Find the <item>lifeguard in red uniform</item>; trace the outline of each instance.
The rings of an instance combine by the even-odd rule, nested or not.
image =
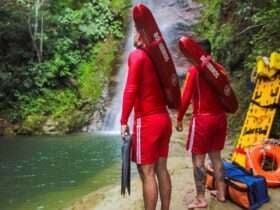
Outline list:
[[[123,136],[129,131],[128,125],[127,124],[129,116],[134,107],[134,121],[132,147],[132,159],[137,165],[138,171],[143,184],[143,192],[145,208],[147,210],[155,210],[159,191],[161,200],[162,210],[168,210],[169,208],[171,189],[170,177],[166,165],[169,147],[169,143],[172,130],[172,127],[170,118],[166,108],[166,101],[152,62],[145,49],[143,42],[139,33],[136,33],[135,40],[134,40],[136,48],[129,56],[128,65],[128,75],[123,96],[123,103],[121,121],[121,132]]]
[[[202,68],[207,65],[207,59],[201,66],[191,66],[188,70],[182,97],[180,109],[177,116],[177,130],[182,131],[183,125],[182,121],[185,113],[191,101],[192,101],[192,105],[193,113],[191,118],[186,149],[192,154],[195,182],[197,195],[195,200],[189,205],[189,208],[207,208],[207,202],[205,198],[205,183],[206,179],[205,158],[207,153],[214,167],[216,182],[217,192],[213,192],[219,201],[225,201],[225,187],[223,175],[223,166],[221,158],[221,150],[223,149],[226,135],[227,123],[226,114],[222,105],[213,89],[200,72],[198,68]],[[211,45],[208,40],[200,41],[200,45],[210,54]],[[219,64],[215,64],[217,68],[222,68]]]

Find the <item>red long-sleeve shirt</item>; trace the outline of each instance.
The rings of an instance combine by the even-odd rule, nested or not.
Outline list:
[[[213,89],[206,80],[199,72],[199,71],[196,66],[191,66],[188,71],[187,74],[185,86],[183,92],[180,109],[179,109],[178,113],[177,118],[178,121],[182,121],[182,120],[187,109],[192,99],[193,110],[193,114],[212,114],[224,112],[224,109],[222,105],[218,99],[216,94]],[[220,64],[215,65],[219,68],[221,68]]]
[[[128,74],[123,96],[123,104],[122,109],[121,124],[123,125],[127,123],[130,114],[133,107],[135,114],[135,118],[158,113],[166,112],[166,103],[164,98],[163,91],[160,86],[159,79],[158,79],[152,62],[148,56],[144,51],[140,49],[135,49],[130,55],[128,61]]]

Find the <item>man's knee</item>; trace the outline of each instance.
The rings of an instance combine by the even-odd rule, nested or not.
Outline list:
[[[222,161],[221,155],[221,151],[213,151],[208,154],[210,159],[213,163],[216,162]]]
[[[157,163],[156,166],[156,173],[159,174],[168,172],[167,169],[167,159],[165,158],[160,158]]]
[[[193,165],[196,167],[200,167],[198,168],[204,167],[205,161],[205,154],[198,155],[194,154],[192,156]]]
[[[153,164],[151,165],[139,165],[138,168],[139,173],[142,177],[144,179],[150,178],[155,176],[155,165]]]

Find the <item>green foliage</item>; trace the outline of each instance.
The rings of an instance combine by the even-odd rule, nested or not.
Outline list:
[[[127,12],[127,8],[132,6],[131,1],[129,0],[122,1],[116,0],[111,0],[111,6],[112,10],[118,14],[119,15],[123,17],[124,17],[124,21],[125,19],[126,18],[128,14]]]
[[[280,16],[279,18],[280,10],[280,1],[270,1],[270,3],[266,3],[264,7],[258,9],[251,19],[252,19],[253,24],[260,26],[260,30],[252,37],[250,43],[253,47],[252,52],[249,58],[250,63],[246,66],[252,69],[252,63],[254,65],[255,57],[259,55],[269,56],[272,51],[280,51],[280,42],[279,44],[280,36],[279,32],[280,28]]]
[[[19,12],[14,10],[14,7],[10,8],[11,4],[6,4],[6,7],[0,9],[0,16],[4,18],[0,20],[0,30],[1,50],[0,55],[1,63],[0,70],[1,92],[3,99],[10,95],[13,99],[16,92],[23,93],[37,91],[41,92],[41,88],[50,87],[59,87],[62,80],[69,78],[75,78],[77,75],[76,69],[78,65],[87,55],[87,51],[91,48],[93,44],[104,39],[110,35],[118,39],[123,37],[122,22],[115,13],[111,10],[108,3],[102,4],[98,1],[88,1],[79,9],[73,9],[69,7],[60,8],[60,13],[52,13],[51,5],[47,5],[44,9],[45,19],[44,41],[45,45],[43,55],[43,63],[34,62],[35,52],[32,47],[32,43],[28,27],[30,27],[27,19],[29,14],[28,7],[24,2],[18,3],[18,1],[12,2],[19,8]],[[6,84],[5,80],[13,78],[12,83]],[[24,84],[22,87],[18,87],[18,83]],[[7,22],[10,22],[7,28]]]
[[[76,95],[70,90],[65,89],[67,90],[60,89],[62,90],[48,90],[44,91],[41,95],[35,98],[31,96],[26,95],[18,97],[20,101],[21,106],[21,110],[20,112],[22,116],[20,117],[23,118],[23,119],[32,114],[37,114],[44,115],[46,116],[51,115],[55,118],[59,118],[65,114],[65,112],[70,112],[74,110],[78,105],[78,100]]]
[[[0,101],[6,100],[6,106],[10,106],[10,101],[15,99],[14,95],[15,91],[19,89],[23,90],[29,87],[30,80],[26,71],[28,69],[30,58],[33,57],[31,40],[27,28],[25,20],[27,16],[27,12],[26,8],[20,5],[15,4],[11,1],[5,1],[5,0],[1,2],[0,13],[0,78]]]
[[[105,81],[108,77],[111,70],[114,59],[116,54],[117,48],[117,42],[111,38],[103,42],[99,42],[91,51],[91,55],[89,61],[82,63],[79,67],[79,71],[81,75],[79,78],[80,93],[82,98],[90,98],[94,103],[99,98],[102,92],[103,88],[103,83],[100,81]]]
[[[82,101],[79,101],[76,94],[72,91],[70,89],[62,90],[46,90],[42,95],[35,98],[28,96],[20,97],[21,109],[18,113],[22,115],[17,117],[17,118],[21,117],[23,120],[22,126],[20,132],[26,134],[33,134],[40,135],[44,133],[44,126],[49,125],[54,126],[58,133],[66,133],[72,130],[80,127],[86,123],[88,119],[85,113],[79,111]]]
[[[37,129],[32,124],[40,121],[41,117],[50,117],[58,122],[60,127],[65,130],[76,127],[75,123],[82,124],[87,120],[86,114],[80,113],[81,117],[77,117],[80,108],[89,100],[92,106],[99,98],[105,81],[111,72],[119,42],[124,36],[124,22],[127,11],[126,6],[130,0],[83,0],[79,1],[69,0],[57,0],[47,1],[39,7],[38,16],[35,12],[36,1],[18,0],[2,0],[0,10],[0,106],[1,110],[0,117],[8,119],[12,122],[19,122],[23,120],[25,124]],[[43,44],[42,58],[38,60],[38,48],[39,44]],[[38,30],[34,30],[36,17],[40,20],[37,24],[42,24],[40,17],[43,18],[43,25],[39,25]]]
[[[221,0],[201,0],[206,6],[200,21],[197,25],[196,30],[196,35],[207,38],[211,41],[214,55],[216,59],[224,65],[231,73],[233,83],[235,83],[234,88],[237,94],[240,104],[240,108],[238,113],[230,118],[229,125],[232,137],[238,136],[240,130],[242,125],[245,114],[247,110],[251,95],[248,85],[250,78],[251,71],[255,66],[257,55],[268,56],[273,51],[280,51],[280,15],[280,0],[267,1],[257,0],[243,1]]]

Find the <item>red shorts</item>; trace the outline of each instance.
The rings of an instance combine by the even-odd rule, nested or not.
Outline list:
[[[169,149],[169,144],[170,138],[172,131],[172,127],[170,118],[168,113],[158,113],[160,114],[155,114],[142,117],[136,119],[134,123],[133,135],[132,146],[132,160],[138,164],[151,164],[156,162],[161,157],[167,158]]]
[[[187,147],[186,145],[187,150],[193,154],[203,154],[208,153],[212,151],[218,151],[223,150],[226,136],[227,122],[225,113],[220,114],[202,114],[194,115],[191,120],[190,125],[188,138]]]

